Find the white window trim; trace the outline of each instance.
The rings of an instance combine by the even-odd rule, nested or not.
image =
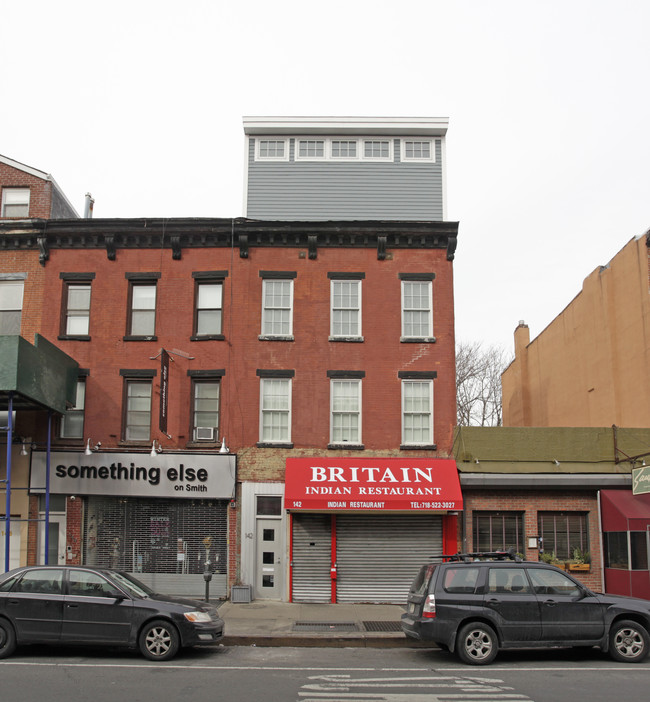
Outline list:
[[[272,161],[279,162],[284,162],[289,161],[290,143],[289,138],[269,136],[255,138],[255,161],[272,162]],[[267,142],[265,141],[283,142],[285,155],[282,157],[272,156],[264,156],[260,155],[260,148],[261,142]]]
[[[294,161],[298,162],[321,161],[348,162],[357,162],[361,161],[372,162],[392,162],[394,159],[394,139],[386,137],[349,137],[345,135],[327,137],[319,136],[300,136],[294,137]],[[386,157],[366,157],[364,154],[365,141],[384,141],[388,142],[389,148],[389,155]],[[324,142],[324,149],[323,156],[299,156],[299,141],[320,141]],[[333,141],[356,142],[356,156],[352,157],[346,156],[333,156],[332,151]]]
[[[435,341],[433,334],[433,297],[432,293],[433,285],[433,281],[427,280],[401,280],[401,340],[409,340],[416,339],[426,341]],[[411,283],[424,283],[428,284],[429,312],[429,322],[426,336],[414,336],[406,335],[405,330],[405,285]]]
[[[362,380],[353,378],[331,378],[330,383],[330,444],[338,446],[340,445],[347,446],[363,446],[362,429],[363,424],[362,411]],[[334,428],[334,384],[343,382],[357,383],[358,403],[358,441],[336,441],[333,436]]]
[[[292,378],[260,378],[259,425],[259,443],[268,444],[274,444],[283,445],[291,443],[292,415]],[[288,437],[278,440],[269,440],[264,438],[263,434],[264,422],[263,424],[264,412],[264,387],[267,382],[272,382],[274,381],[282,381],[288,383],[288,407],[287,412],[288,416],[287,429]]]
[[[294,159],[296,162],[313,161],[323,161],[328,160],[329,150],[329,142],[328,138],[319,136],[301,136],[295,137],[294,146]],[[300,150],[299,146],[301,141],[312,142],[323,142],[323,156],[301,156],[299,152]]]
[[[362,281],[354,279],[338,279],[334,280],[331,280],[330,291],[330,339],[363,339],[362,332]],[[358,289],[358,327],[359,333],[354,335],[335,334],[334,329],[334,292],[335,284],[340,282],[353,283],[357,283]]]
[[[0,209],[0,216],[5,217],[9,217],[5,213],[5,207],[8,205],[26,205],[28,211],[27,215],[20,215],[19,218],[28,218],[31,201],[31,191],[29,187],[4,187],[2,190],[2,201]],[[26,198],[13,198],[17,193],[26,194]]]
[[[374,162],[394,162],[394,138],[369,137],[361,138],[361,158],[363,161]],[[365,156],[364,149],[366,141],[387,141],[389,145],[389,153],[387,157]]]
[[[422,138],[414,138],[402,138],[400,141],[400,162],[417,163],[436,163],[436,139]],[[430,144],[430,150],[431,154],[430,157],[424,158],[407,157],[405,154],[405,146],[407,142],[426,142]]]
[[[294,293],[294,282],[292,278],[270,278],[262,280],[262,305],[261,326],[260,339],[293,339]],[[265,333],[264,329],[265,316],[267,309],[265,304],[266,294],[266,283],[279,282],[290,282],[289,321],[289,332],[286,334],[273,334]]]
[[[434,426],[434,410],[433,379],[403,379],[401,387],[401,429],[402,445],[407,446],[430,446],[435,445]],[[404,390],[407,384],[414,384],[412,383],[429,384],[429,400],[430,404],[429,421],[429,427],[430,441],[424,442],[407,442],[405,438],[405,394]]]

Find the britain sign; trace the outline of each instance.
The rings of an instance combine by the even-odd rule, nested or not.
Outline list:
[[[148,454],[120,453],[94,453],[88,456],[81,452],[52,452],[50,462],[50,492],[54,494],[75,495],[106,495],[152,497],[173,497],[190,499],[211,498],[231,499],[234,494],[236,459],[234,455],[220,455],[165,453],[152,457]],[[46,452],[33,452],[31,465],[30,488],[31,493],[44,493],[46,489]]]
[[[286,460],[285,491],[285,508],[291,510],[327,510],[337,511],[362,510],[439,511],[461,510],[463,506],[461,490],[455,461],[451,459],[395,458],[329,459],[315,458],[290,458]]]

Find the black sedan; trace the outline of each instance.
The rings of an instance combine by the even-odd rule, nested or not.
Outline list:
[[[127,573],[107,569],[78,566],[34,566],[19,568],[0,575],[0,659],[12,654],[17,645],[37,643],[108,645],[138,648],[146,658],[156,661],[170,660],[182,647],[214,643],[223,637],[224,624],[214,607],[201,602],[157,594]]]

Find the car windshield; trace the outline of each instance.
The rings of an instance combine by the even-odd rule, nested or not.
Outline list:
[[[155,592],[138,580],[126,573],[120,572],[114,572],[110,575],[118,585],[119,585],[131,595],[142,598],[151,597],[155,595]]]

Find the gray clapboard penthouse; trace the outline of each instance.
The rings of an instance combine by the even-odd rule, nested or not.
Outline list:
[[[244,211],[246,217],[255,219],[310,220],[445,220],[445,139],[449,118],[327,117],[243,117],[246,140],[245,196]]]

